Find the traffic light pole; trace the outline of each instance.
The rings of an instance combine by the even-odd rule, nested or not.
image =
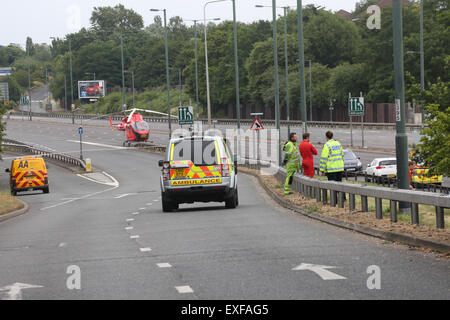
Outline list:
[[[395,84],[396,125],[396,135],[395,139],[396,145],[397,168],[398,184],[399,189],[409,189],[408,156],[408,141],[405,129],[405,111],[404,72],[403,49],[402,6],[402,0],[393,0],[393,38],[394,60]],[[411,209],[409,203],[401,202],[399,204],[400,212],[409,213]]]

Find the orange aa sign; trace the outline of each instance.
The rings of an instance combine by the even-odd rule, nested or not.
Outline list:
[[[258,119],[260,118],[255,118],[255,119],[250,129],[251,130],[263,130],[264,128],[260,120]]]

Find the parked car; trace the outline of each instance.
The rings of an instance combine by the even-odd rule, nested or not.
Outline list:
[[[347,171],[353,171],[355,172],[362,171],[362,164],[359,157],[356,156],[353,151],[349,149],[345,149],[344,152],[344,170]]]
[[[369,175],[373,175],[381,177],[396,177],[397,171],[397,162],[396,158],[375,158],[371,163],[367,165],[366,172]]]

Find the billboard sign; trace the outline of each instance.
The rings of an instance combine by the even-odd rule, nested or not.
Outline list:
[[[105,82],[104,80],[90,80],[88,81],[78,81],[78,89],[79,99],[97,99],[105,96],[106,91]]]

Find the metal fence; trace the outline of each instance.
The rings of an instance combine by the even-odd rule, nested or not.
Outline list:
[[[63,118],[70,119],[74,116],[75,119],[90,120],[90,119],[99,118],[109,119],[109,116],[105,115],[105,116],[93,114],[78,114],[72,115],[72,113],[43,113],[31,112],[32,117]],[[308,126],[322,128],[349,128],[350,122],[311,121],[308,121]],[[364,123],[364,129],[395,130],[397,124],[393,123]],[[237,125],[237,119],[216,119],[216,125]],[[144,120],[148,122],[153,122],[168,123],[168,118],[166,117],[144,117]],[[422,125],[414,124],[406,124],[406,128],[411,131],[422,129]],[[254,120],[250,119],[240,119],[241,125],[250,126]],[[275,120],[269,119],[264,119],[265,126],[269,127],[271,126],[275,127]],[[290,120],[290,125],[300,127],[302,126],[302,122],[298,120]],[[112,116],[112,121],[120,121],[124,116]],[[280,120],[280,126],[287,126],[287,120]],[[29,115],[29,112],[23,111],[18,111],[21,115],[25,116]],[[178,123],[178,119],[174,117],[170,119],[172,123]],[[198,119],[204,124],[208,123],[208,119]],[[353,127],[356,128],[361,124],[359,123],[352,123]]]
[[[61,162],[75,166],[78,166],[86,170],[86,164],[81,160],[70,155],[58,152],[54,152],[26,144],[26,143],[9,139],[3,139],[3,147],[8,151],[23,154],[27,154],[38,155],[46,159],[48,159]]]
[[[436,227],[440,229],[445,228],[444,213],[444,208],[450,208],[450,195],[441,193],[437,194],[426,192],[382,187],[378,187],[340,182],[326,181],[316,179],[296,174],[293,179],[292,189],[298,192],[304,196],[334,207],[344,208],[344,204],[348,194],[349,207],[350,211],[356,211],[356,196],[361,197],[361,212],[369,212],[368,202],[368,198],[375,198],[375,215],[377,219],[383,219],[383,209],[382,205],[383,201],[389,201],[390,207],[390,219],[393,223],[398,221],[398,202],[408,203],[411,209],[411,223],[419,225],[419,205],[427,205],[435,207],[436,219]],[[258,170],[263,166],[267,166],[268,163],[245,162],[244,166]],[[286,172],[284,168],[278,169],[275,175],[280,182],[284,183],[286,176]]]

